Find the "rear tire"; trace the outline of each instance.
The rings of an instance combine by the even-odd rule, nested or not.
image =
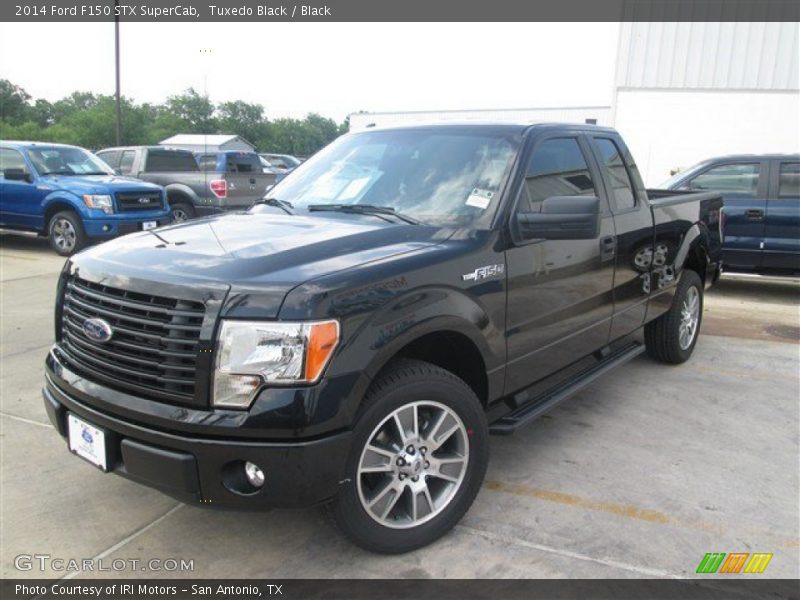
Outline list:
[[[407,552],[431,543],[455,526],[472,504],[483,481],[488,461],[488,427],[484,411],[476,395],[466,383],[451,373],[427,362],[403,359],[391,364],[372,384],[365,398],[365,409],[355,424],[352,444],[346,467],[345,481],[333,503],[332,512],[337,525],[355,544],[369,551],[388,554]]]
[[[683,273],[671,306],[668,312],[645,326],[645,341],[648,354],[656,360],[671,364],[679,364],[685,362],[691,355],[697,342],[703,311],[703,284],[698,274],[686,268]]]
[[[48,224],[48,240],[51,247],[55,252],[62,256],[69,256],[85,247],[88,242],[88,238],[85,233],[82,222],[76,213],[69,211],[61,211],[52,216]]]
[[[171,205],[171,213],[173,222],[178,223],[187,221],[196,217],[196,212],[191,204],[184,202],[177,202]]]

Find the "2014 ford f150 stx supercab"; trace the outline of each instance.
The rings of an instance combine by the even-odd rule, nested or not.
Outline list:
[[[131,235],[79,253],[66,264],[57,288],[55,343],[47,358],[44,400],[50,418],[73,452],[99,467],[161,490],[185,502],[210,507],[249,508],[305,506],[330,502],[336,522],[353,541],[375,552],[397,553],[423,546],[447,532],[467,511],[481,486],[489,454],[488,433],[511,433],[604,373],[645,351],[664,363],[687,361],[697,341],[705,290],[719,276],[721,197],[715,193],[647,193],[623,140],[613,129],[575,125],[447,125],[357,132],[343,136],[297,168],[250,211],[207,218]]]

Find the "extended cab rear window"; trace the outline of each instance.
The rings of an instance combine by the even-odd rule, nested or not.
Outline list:
[[[196,171],[200,170],[193,155],[188,152],[179,152],[169,151],[151,150],[148,153],[145,171],[150,172],[175,172]]]

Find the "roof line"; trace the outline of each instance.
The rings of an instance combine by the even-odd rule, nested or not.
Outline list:
[[[588,106],[541,107],[505,108],[462,109],[437,110],[433,109],[427,110],[401,111],[390,111],[374,112],[362,111],[349,113],[348,117],[363,115],[366,116],[408,114],[445,113],[451,114],[456,113],[491,112],[511,112],[537,110],[544,111],[585,110],[611,109],[611,105],[592,105]]]

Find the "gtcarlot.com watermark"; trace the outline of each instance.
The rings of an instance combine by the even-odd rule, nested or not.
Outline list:
[[[91,558],[69,558],[59,557],[48,554],[20,554],[15,557],[14,562],[15,568],[20,571],[36,571],[77,572],[81,573],[94,572],[123,572],[128,571],[151,572],[194,572],[194,560],[179,558],[152,558],[148,559],[132,558],[117,558],[113,559]]]

